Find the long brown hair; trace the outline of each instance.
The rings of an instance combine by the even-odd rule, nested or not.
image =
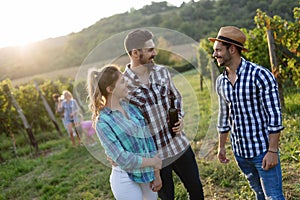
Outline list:
[[[95,128],[95,123],[100,112],[104,107],[106,103],[108,94],[106,88],[110,86],[115,88],[115,84],[118,79],[121,72],[119,68],[120,67],[118,67],[114,65],[108,65],[110,66],[106,66],[99,70],[95,69],[90,69],[88,72],[87,82],[88,98],[90,100],[89,104],[89,108],[92,113],[93,128],[94,126]]]

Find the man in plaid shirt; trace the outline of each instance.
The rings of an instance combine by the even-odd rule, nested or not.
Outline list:
[[[251,187],[255,192],[257,200],[263,200],[267,199],[278,200],[284,200],[282,189],[282,176],[278,149],[280,132],[283,130],[282,121],[282,117],[277,84],[275,79],[271,72],[265,68],[250,62],[241,57],[241,51],[248,51],[244,46],[246,39],[245,34],[236,27],[230,26],[220,28],[217,38],[207,38],[214,43],[214,50],[213,57],[216,59],[219,66],[224,66],[226,70],[217,78],[216,85],[216,89],[219,99],[219,116],[218,121],[219,141],[218,158],[221,163],[228,163],[229,161],[226,156],[226,140],[230,130],[231,145],[238,165],[247,178]]]
[[[191,148],[190,144],[183,130],[183,118],[184,114],[182,108],[182,99],[180,94],[173,82],[170,74],[166,67],[155,64],[153,60],[156,55],[155,45],[153,41],[153,34],[147,30],[137,29],[129,33],[125,38],[124,45],[130,59],[130,63],[126,67],[124,74],[128,79],[128,83],[129,93],[128,97],[129,101],[140,108],[147,122],[154,139],[160,157],[163,161],[163,167],[161,171],[162,185],[162,189],[158,192],[159,196],[162,200],[170,200],[174,199],[174,187],[172,173],[173,170],[180,178],[187,190],[191,200],[195,200],[204,199],[202,186],[199,175],[198,167],[196,162],[194,153]],[[173,138],[171,134],[168,125],[168,110],[170,107],[170,101],[171,97],[176,97],[175,104],[179,113],[179,120],[172,129],[176,134]]]

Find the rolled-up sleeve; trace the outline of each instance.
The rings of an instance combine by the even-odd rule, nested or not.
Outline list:
[[[216,81],[216,91],[218,96],[219,108],[218,118],[217,129],[219,133],[227,133],[231,128],[229,122],[229,108],[224,98],[222,97],[221,92],[221,77],[220,75]]]
[[[279,96],[278,89],[278,85],[274,77],[271,73],[271,72],[264,70],[260,70],[260,71],[257,76],[257,84],[259,88],[261,101],[265,110],[267,114],[268,122],[268,130],[270,134],[275,133],[277,133],[284,129],[283,125],[282,124],[282,115]]]

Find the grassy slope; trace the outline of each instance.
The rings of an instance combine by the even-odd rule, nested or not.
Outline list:
[[[85,147],[72,148],[68,137],[48,142],[40,145],[41,152],[39,156],[29,155],[26,152],[32,151],[26,147],[18,147],[18,157],[1,164],[0,171],[0,199],[68,199],[72,200],[81,199],[97,199],[106,200],[113,199],[109,184],[109,179],[110,169],[103,165],[89,153]],[[200,174],[204,187],[206,199],[253,199],[254,196],[245,179],[241,174],[235,163],[228,142],[228,151],[231,162],[227,165],[221,165],[216,160],[216,133],[213,128],[209,128],[209,123],[213,120],[215,112],[215,99],[208,89],[210,86],[209,81],[204,82],[208,85],[201,92],[198,88],[198,75],[196,71],[190,71],[182,77],[177,76],[174,80],[180,91],[183,93],[186,113],[185,129],[192,142],[192,145],[196,153]],[[286,97],[287,110],[284,114],[284,120],[285,130],[282,134],[281,141],[281,158],[283,174],[283,184],[285,195],[288,200],[295,200],[300,198],[300,165],[299,161],[300,157],[299,146],[300,127],[299,123],[300,119],[299,113],[300,109],[300,92],[295,90],[290,92]],[[183,186],[175,175],[176,193],[177,199],[188,199]],[[209,143],[210,145],[206,155],[201,154],[206,149],[200,148]],[[12,157],[10,151],[0,153],[4,157]],[[199,110],[194,105],[195,97],[199,104]],[[202,139],[196,143],[197,138]]]

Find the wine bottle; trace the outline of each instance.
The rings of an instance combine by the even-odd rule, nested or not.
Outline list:
[[[171,107],[169,109],[169,129],[172,137],[176,136],[176,134],[177,133],[173,132],[172,128],[173,128],[175,123],[178,122],[178,111],[175,106],[175,98],[173,95],[171,98]]]

